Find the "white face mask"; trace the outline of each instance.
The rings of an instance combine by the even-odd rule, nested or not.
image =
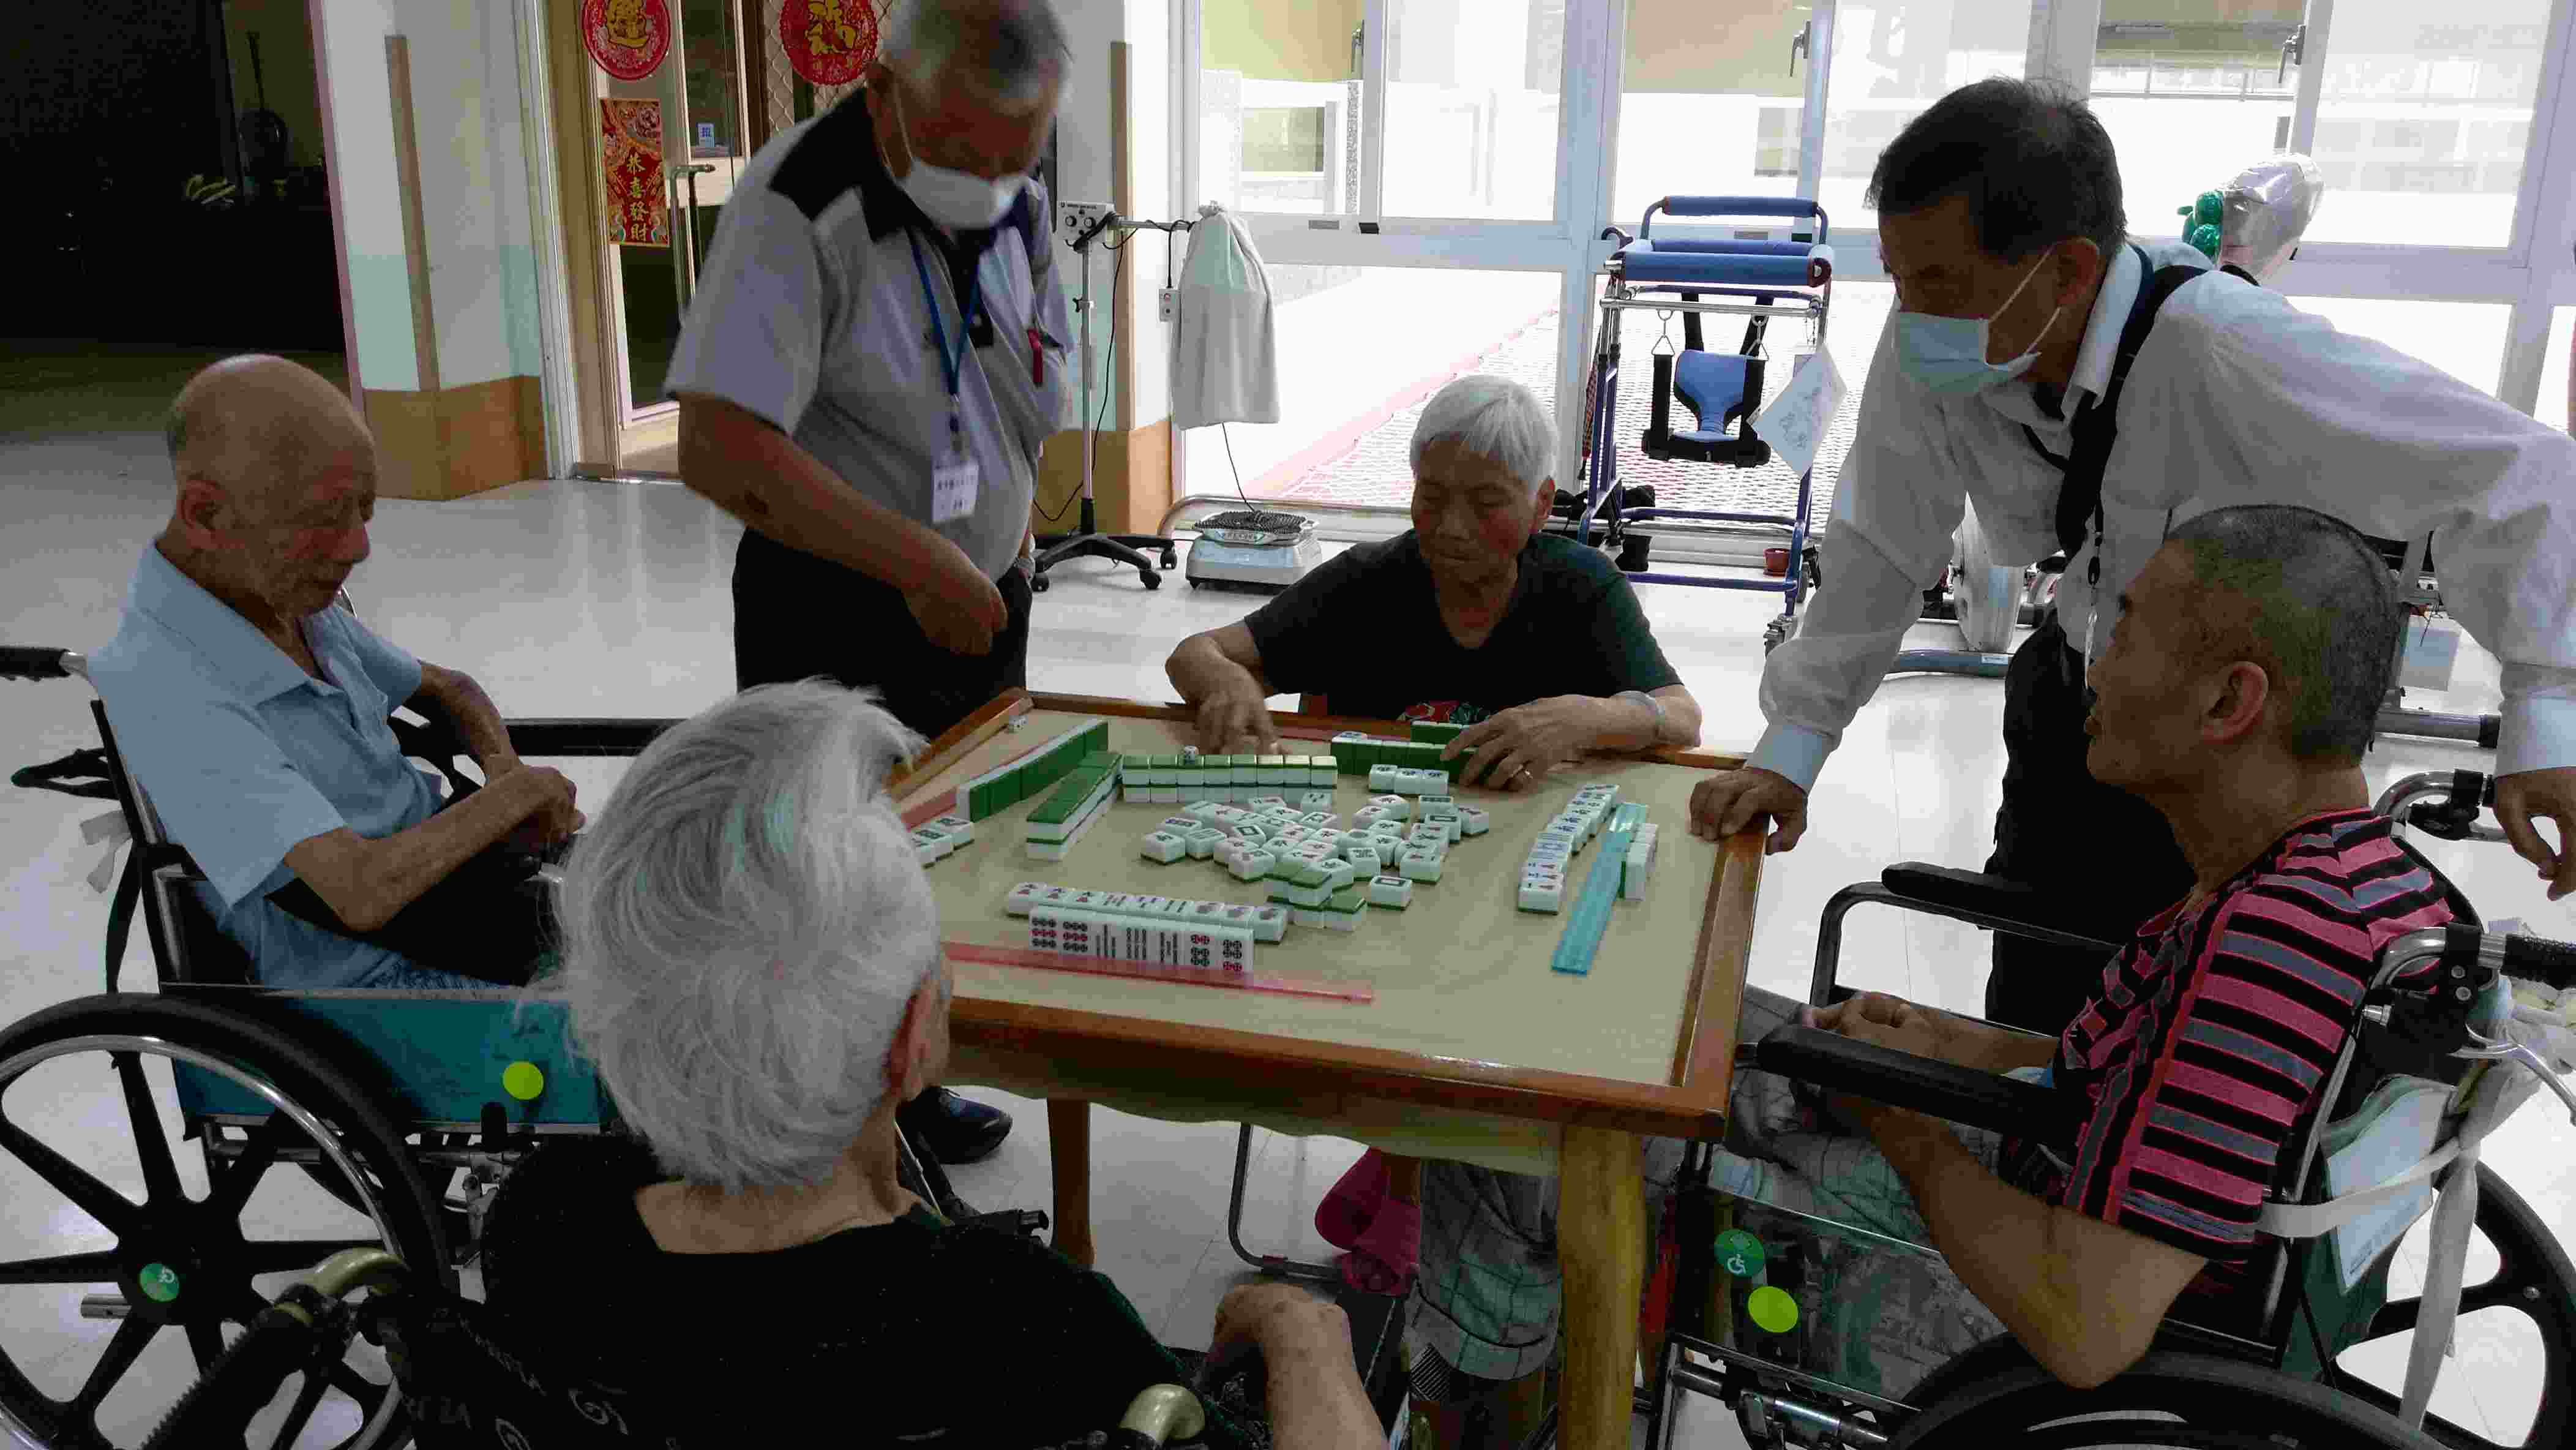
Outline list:
[[[897,184],[936,225],[966,231],[996,226],[1021,192],[1026,178],[1017,174],[995,181],[968,172],[934,166],[924,161],[903,131],[899,87],[888,86],[896,132],[912,162],[909,170]]]

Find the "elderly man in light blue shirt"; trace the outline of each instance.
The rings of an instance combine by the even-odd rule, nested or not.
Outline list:
[[[373,441],[346,396],[311,371],[278,358],[248,355],[212,365],[185,385],[170,413],[169,438],[179,492],[169,527],[141,554],[118,635],[89,664],[124,759],[172,835],[207,878],[198,891],[224,933],[246,951],[263,983],[286,987],[462,988],[525,980],[542,947],[532,914],[466,909],[456,890],[494,881],[495,846],[539,851],[579,828],[572,785],[556,771],[519,762],[491,700],[465,674],[418,661],[333,604],[348,575],[368,555],[376,469]],[[404,705],[453,725],[488,778],[483,788],[453,803],[403,756],[386,716]]]

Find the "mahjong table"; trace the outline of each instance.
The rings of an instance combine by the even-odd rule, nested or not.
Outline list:
[[[1033,857],[1029,821],[1054,798],[1087,792],[1083,777],[1013,799],[990,784],[1078,731],[1083,745],[1049,775],[1071,777],[1094,752],[1163,757],[1190,741],[1191,716],[1176,706],[1012,692],[998,698],[931,746],[893,788],[910,825],[979,814],[970,834],[928,866],[955,975],[950,1080],[1048,1100],[1056,1245],[1078,1262],[1090,1262],[1088,1105],[1178,1122],[1243,1121],[1291,1135],[1338,1135],[1402,1156],[1440,1157],[1561,1179],[1559,1230],[1565,1281],[1562,1442],[1575,1450],[1626,1445],[1645,1245],[1637,1135],[1713,1136],[1722,1126],[1763,855],[1758,832],[1707,843],[1687,831],[1689,793],[1704,772],[1737,766],[1738,758],[1688,750],[1592,759],[1561,767],[1520,792],[1459,788],[1457,803],[1484,812],[1489,829],[1452,847],[1439,881],[1418,884],[1403,909],[1371,906],[1354,927],[1295,926],[1256,947],[1243,983],[1217,973],[1127,974],[1031,949],[1030,920],[1010,899],[1025,883],[1244,908],[1268,904],[1274,883],[1241,879],[1211,859],[1154,860],[1141,847],[1174,805],[1112,798],[1074,838]],[[1585,973],[1552,966],[1572,915],[1523,911],[1516,894],[1525,857],[1578,790],[1604,782],[1660,828],[1660,861],[1643,899],[1614,902]],[[1325,757],[1336,734],[1402,732],[1383,723],[1280,714],[1283,748]],[[1373,795],[1365,778],[1343,776],[1333,788],[1334,812],[1348,819]]]

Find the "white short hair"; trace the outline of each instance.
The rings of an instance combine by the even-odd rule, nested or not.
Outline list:
[[[1045,100],[1051,84],[1060,89],[1068,77],[1069,44],[1063,23],[1050,0],[985,0],[984,4],[962,5],[956,0],[895,0],[881,52],[886,64],[916,92],[930,95],[944,82],[961,81],[1006,112],[1025,113]]]
[[[751,689],[669,729],[639,756],[567,860],[561,910],[562,968],[546,988],[568,1004],[571,1029],[623,1116],[682,1180],[732,1190],[822,1182],[887,1092],[889,1052],[909,1001],[939,960],[936,908],[908,836],[882,788],[888,770],[920,742],[867,694],[810,681]]]
[[[1410,463],[1418,475],[1426,448],[1446,442],[1500,466],[1532,492],[1551,481],[1555,470],[1556,432],[1547,411],[1531,388],[1497,374],[1471,374],[1454,379],[1429,400],[1411,439]]]

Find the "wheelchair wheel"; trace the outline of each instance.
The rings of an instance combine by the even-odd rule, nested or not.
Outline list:
[[[2365,1450],[2432,1450],[2439,1442],[2403,1427],[2392,1417],[2325,1387],[2261,1366],[2209,1356],[2156,1351],[2101,1387],[2081,1391],[2060,1382],[2008,1337],[1982,1345],[1938,1370],[1912,1396],[1927,1408],[1896,1430],[1890,1449],[1986,1450],[2002,1443],[2028,1450],[2067,1450],[2098,1445],[2174,1447],[2178,1450]]]
[[[315,1049],[239,1012],[153,995],[111,994],[62,1003],[0,1031],[0,1174],[16,1224],[57,1223],[98,1248],[0,1264],[0,1291],[18,1295],[21,1307],[0,1322],[41,1325],[42,1340],[0,1339],[0,1416],[37,1445],[92,1450],[135,1444],[268,1302],[255,1280],[302,1272],[341,1247],[380,1244],[412,1264],[445,1266],[444,1235],[434,1207],[376,1093]],[[382,1357],[368,1351],[305,1377],[294,1401],[261,1427],[277,1444],[336,1443],[345,1450],[400,1443],[409,1427]],[[230,1080],[273,1105],[266,1119],[236,1128],[203,1123],[174,1135],[143,1060],[156,1057]],[[253,1196],[274,1178],[285,1195],[303,1188],[302,1175],[270,1171],[290,1163],[328,1164],[368,1206],[348,1237],[294,1239],[274,1230],[279,1195]],[[122,1321],[95,1349],[66,1349],[63,1325],[77,1323],[75,1309]],[[84,1107],[109,1091],[121,1098],[126,1121],[109,1129]],[[172,1150],[173,1136],[199,1138],[200,1160],[183,1163]],[[130,1375],[149,1350],[156,1360],[142,1380]]]
[[[2495,1248],[2500,1261],[2496,1273],[2482,1283],[2463,1286],[2458,1312],[2462,1316],[2488,1309],[2508,1309],[2531,1319],[2542,1361],[2540,1399],[2527,1435],[2504,1446],[2555,1447],[2576,1443],[2576,1267],[2545,1221],[2488,1166],[2480,1164],[2475,1229]],[[2420,1298],[2393,1301],[2382,1307],[2359,1342],[2366,1343],[2413,1331],[2421,1306]],[[2393,1414],[2399,1397],[2336,1366],[2329,1370],[2325,1381],[2336,1389]],[[2425,1429],[2441,1444],[2473,1450],[2493,1450],[2499,1443],[2428,1412]]]

